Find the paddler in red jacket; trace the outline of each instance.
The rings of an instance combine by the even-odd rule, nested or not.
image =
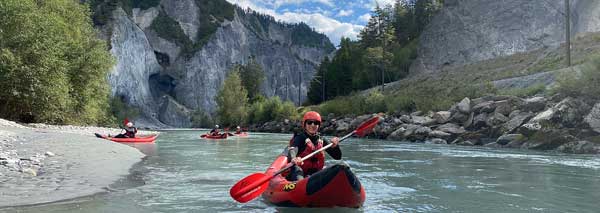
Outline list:
[[[323,152],[319,153],[304,161],[301,161],[301,158],[333,142],[332,146],[325,150],[331,157],[337,160],[341,160],[342,154],[341,150],[338,145],[339,141],[339,137],[334,137],[329,141],[321,137],[318,132],[322,122],[320,114],[314,111],[309,111],[304,114],[302,122],[302,126],[303,132],[294,136],[290,141],[290,147],[288,158],[296,165],[292,167],[288,176],[287,179],[291,181],[296,181],[305,177],[313,174],[323,169],[325,162],[325,156]]]

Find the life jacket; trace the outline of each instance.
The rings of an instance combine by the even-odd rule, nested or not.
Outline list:
[[[321,152],[314,155],[310,158],[305,160],[302,165],[299,165],[302,169],[305,176],[310,175],[314,173],[323,169],[325,161],[325,156],[323,151],[321,151]],[[316,145],[308,138],[307,137],[305,141],[306,147],[300,155],[299,153],[298,157],[303,157],[307,156],[313,152],[323,147],[323,141],[319,138]]]
[[[134,127],[129,127],[125,129],[126,133],[125,132],[125,136],[131,138],[135,138],[135,134],[137,133],[137,129]]]

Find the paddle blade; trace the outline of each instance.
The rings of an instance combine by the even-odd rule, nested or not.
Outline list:
[[[268,182],[273,176],[268,176],[262,173],[255,173],[246,177],[239,181],[233,186],[231,187],[230,192],[230,196],[235,200],[241,203],[245,203],[257,197],[261,194],[266,190],[268,186]]]
[[[376,116],[364,122],[355,130],[355,134],[360,137],[362,137],[370,133],[374,127],[378,124],[379,120],[379,116]]]
[[[126,126],[129,121],[128,118],[125,118],[123,122],[123,125]]]

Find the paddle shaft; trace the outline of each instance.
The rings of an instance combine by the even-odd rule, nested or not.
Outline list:
[[[263,183],[284,172],[288,169],[295,165],[294,163],[290,162],[283,168],[276,172],[270,176],[266,176],[266,177],[247,186],[240,190],[235,196],[241,195],[247,193],[253,189],[263,184]],[[325,150],[333,145],[333,143],[329,143],[329,144],[317,150],[302,158],[301,157],[301,161],[303,161],[311,157],[320,152]],[[340,139],[340,142],[350,137],[357,132],[356,131],[356,130],[344,136]]]
[[[301,157],[301,161],[303,161],[313,156],[318,153],[327,149],[333,145],[333,143],[329,143],[329,144],[317,150],[302,158]],[[288,165],[277,172],[272,175],[275,176],[285,171],[293,166],[294,164],[290,162]],[[352,136],[357,131],[352,131],[352,132],[340,138],[339,142],[340,142]]]

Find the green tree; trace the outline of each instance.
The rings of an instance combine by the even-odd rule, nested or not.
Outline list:
[[[255,58],[251,57],[249,62],[245,65],[238,65],[239,67],[243,87],[245,88],[248,93],[248,97],[251,103],[255,102],[258,95],[260,95],[260,90],[261,86],[265,79],[264,72],[261,66],[257,63]]]
[[[248,108],[247,110],[248,98],[248,94],[246,90],[242,85],[240,77],[240,73],[239,69],[233,68],[229,73],[224,82],[222,87],[215,98],[218,105],[217,108],[217,113],[218,121],[222,124],[226,126],[237,125],[244,124],[247,120]]]
[[[321,63],[318,68],[317,73],[313,78],[310,83],[309,89],[307,93],[308,101],[312,104],[318,104],[324,101],[325,101],[325,95],[324,86],[326,86],[326,83],[325,74],[329,66],[330,62],[328,57],[325,57]]]
[[[80,124],[93,124],[102,123],[110,120],[108,102],[109,93],[106,77],[113,61],[104,42],[97,39],[91,24],[90,12],[87,5],[69,0],[46,1],[26,0],[2,0],[0,4],[0,50],[0,91],[0,117],[27,122],[67,123]]]

